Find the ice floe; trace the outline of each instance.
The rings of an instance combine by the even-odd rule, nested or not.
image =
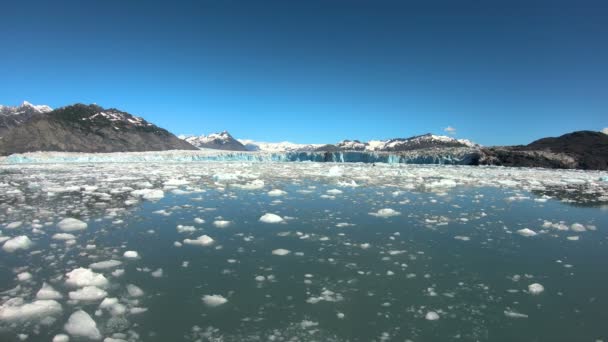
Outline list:
[[[0,321],[10,322],[37,319],[41,319],[48,316],[56,315],[62,312],[62,306],[56,300],[37,300],[30,303],[25,303],[22,298],[12,298],[0,306]]]
[[[102,338],[102,336],[98,328],[96,323],[89,314],[82,310],[78,310],[72,313],[67,322],[64,326],[65,331],[68,332],[71,336],[79,338],[87,338],[93,340],[98,340]]]
[[[215,239],[213,239],[207,235],[202,235],[195,239],[184,239],[182,243],[190,245],[207,246],[213,244],[214,240]]]
[[[521,229],[517,230],[517,233],[522,236],[528,237],[532,237],[537,235],[538,234],[534,231],[528,228],[523,228],[525,229]]]
[[[259,221],[266,223],[280,223],[284,221],[284,220],[281,216],[274,214],[270,213],[266,213],[259,218]]]
[[[202,298],[203,303],[208,306],[211,307],[216,307],[225,304],[228,300],[224,297],[221,295],[213,294],[215,295],[204,295]]]
[[[76,231],[83,230],[87,228],[87,223],[77,219],[73,218],[64,218],[64,219],[60,221],[57,225],[59,229],[65,232],[71,232]]]
[[[21,250],[25,250],[30,248],[33,244],[29,237],[24,235],[22,235],[10,239],[5,242],[3,246],[3,250],[10,253],[14,252],[21,249]]]
[[[283,256],[287,255],[291,253],[292,252],[286,249],[280,248],[272,251],[272,254],[275,255],[279,256]]]
[[[83,268],[81,267],[66,273],[66,285],[74,287],[82,287],[89,286],[104,287],[108,285],[108,281],[103,274],[96,273],[87,268]]]
[[[543,291],[544,293],[544,286],[538,283],[533,283],[528,286],[528,292],[533,295],[537,295],[542,293]]]
[[[97,301],[102,299],[107,296],[107,292],[95,286],[86,286],[77,290],[69,292],[69,298],[73,300],[84,301]]]
[[[376,212],[370,212],[369,215],[386,218],[390,217],[397,216],[401,215],[401,213],[390,208],[382,208],[384,209],[380,209]]]

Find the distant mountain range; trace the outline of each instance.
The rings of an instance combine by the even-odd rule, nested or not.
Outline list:
[[[104,152],[141,151],[149,151],[179,149],[194,150],[194,146],[178,138],[171,133],[141,118],[116,109],[105,109],[97,105],[76,104],[60,108],[54,110],[47,106],[35,106],[25,102],[19,107],[10,107],[4,106],[0,107],[0,155],[6,155],[16,153],[36,151]]]
[[[561,168],[599,169],[608,170],[608,135],[600,132],[590,131],[579,131],[552,138],[543,138],[526,145],[485,147],[464,139],[428,134],[411,137],[363,142],[356,140],[344,140],[334,144],[297,144],[288,142],[272,143],[235,138],[226,131],[200,136],[183,136],[177,137],[168,131],[131,114],[113,108],[107,109],[97,105],[76,104],[56,109],[46,106],[24,102],[18,106],[0,106],[0,155],[40,151],[86,152],[115,152],[212,149],[245,153],[252,151],[279,153],[314,153],[314,160],[321,161],[339,160],[336,156],[346,153],[362,161],[376,159],[365,157],[373,155],[391,155],[400,160],[417,160],[423,162],[440,162],[454,156],[467,164]],[[297,155],[295,160],[302,160]]]

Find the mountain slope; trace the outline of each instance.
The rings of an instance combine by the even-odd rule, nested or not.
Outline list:
[[[147,122],[143,119],[115,109],[105,109],[96,105],[75,104],[50,111],[42,115],[35,115],[25,122],[7,130],[0,138],[0,154],[5,155],[9,154],[36,151],[102,152],[149,151],[180,149],[193,150],[193,146],[175,136],[166,130]]]
[[[399,138],[387,140],[374,140],[367,142],[361,142],[357,140],[344,140],[334,145],[330,144],[321,146],[316,149],[318,151],[328,151],[332,152],[341,151],[357,151],[380,152],[399,152],[433,148],[440,148],[465,147],[478,148],[478,145],[464,139],[457,139],[445,136],[439,136],[431,134],[425,134],[408,138]]]
[[[183,139],[192,145],[199,148],[217,149],[221,150],[242,151],[247,151],[247,148],[240,142],[232,137],[227,131],[222,131],[224,132],[210,134],[207,136],[203,135],[199,136],[194,136],[184,137]]]
[[[4,106],[0,105],[0,136],[9,130],[28,121],[33,117],[45,114],[53,110],[51,107],[44,105],[34,105],[26,101],[25,101],[19,106]]]
[[[608,135],[600,132],[590,131],[577,131],[557,137],[542,138],[524,146],[509,146],[484,148],[481,163],[486,164],[509,166],[525,166],[559,168],[572,168],[604,170],[608,169]]]

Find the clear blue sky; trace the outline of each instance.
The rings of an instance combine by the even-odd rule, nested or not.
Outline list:
[[[145,1],[112,0],[44,1],[3,1],[0,7],[0,104],[15,105],[24,100],[56,107],[79,102],[115,107],[143,117],[175,133],[207,133],[227,129],[236,137],[267,141],[332,142],[347,138],[366,140],[374,138],[404,137],[428,132],[441,133],[448,125],[456,128],[456,137],[468,138],[486,145],[527,143],[539,137],[553,136],[580,129],[599,130],[608,126],[608,1],[461,1],[305,0],[258,1],[252,0]]]

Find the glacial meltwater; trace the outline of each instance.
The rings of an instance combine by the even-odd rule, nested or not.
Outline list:
[[[370,341],[608,341],[608,172],[489,167],[275,162],[106,163],[8,164],[0,165],[0,341]]]

